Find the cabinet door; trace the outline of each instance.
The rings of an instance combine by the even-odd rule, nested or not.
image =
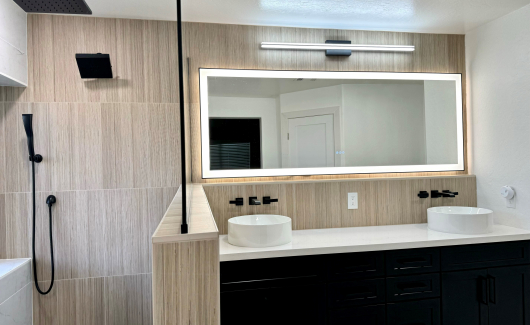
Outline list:
[[[488,275],[487,270],[477,270],[443,273],[442,276],[442,319],[444,325],[486,325],[488,322],[488,314],[487,277]]]
[[[440,325],[440,299],[428,299],[426,300],[421,300],[409,302],[391,303],[387,305],[387,325]]]
[[[488,291],[489,313],[489,325],[521,325],[530,324],[530,266],[519,266],[517,267],[505,267],[488,269]]]
[[[254,290],[233,291],[221,293],[221,324],[228,325],[268,325],[272,324],[279,325],[305,324],[312,325],[320,325],[325,323],[325,290],[323,285],[310,285],[297,287],[258,289]]]
[[[328,325],[385,325],[385,305],[376,305],[374,306],[354,307],[345,309],[331,310],[329,313],[329,320]]]

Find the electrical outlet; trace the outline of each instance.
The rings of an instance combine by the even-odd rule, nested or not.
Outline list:
[[[358,209],[358,194],[355,192],[351,193],[348,193],[348,209]]]

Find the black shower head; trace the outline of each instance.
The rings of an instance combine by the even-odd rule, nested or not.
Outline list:
[[[32,122],[32,114],[23,114],[22,116],[23,122],[27,137],[28,150],[29,152],[30,160],[34,157],[35,153],[34,152],[33,133]]]
[[[45,13],[64,14],[68,14],[91,15],[92,11],[91,10],[84,0],[14,0],[25,12],[32,13]]]

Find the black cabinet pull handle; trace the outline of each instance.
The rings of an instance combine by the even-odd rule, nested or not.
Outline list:
[[[478,292],[479,296],[479,301],[484,304],[487,305],[488,305],[488,282],[486,278],[481,276],[478,279],[479,284],[479,288]]]
[[[489,302],[496,304],[496,280],[494,276],[488,275],[488,290]]]
[[[401,264],[407,264],[414,263],[425,262],[426,260],[426,258],[422,257],[411,257],[409,258],[405,258],[397,259],[397,262]]]

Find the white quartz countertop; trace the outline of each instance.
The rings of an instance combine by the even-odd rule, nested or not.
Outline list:
[[[404,225],[361,227],[301,230],[293,231],[292,242],[281,246],[262,248],[254,248],[233,246],[227,242],[227,235],[219,236],[220,244],[220,261],[243,260],[280,257],[372,251],[391,250],[417,248],[487,243],[523,240],[530,240],[530,231],[496,224],[492,233],[480,235],[460,235],[437,232],[428,229],[426,224],[410,224]]]

